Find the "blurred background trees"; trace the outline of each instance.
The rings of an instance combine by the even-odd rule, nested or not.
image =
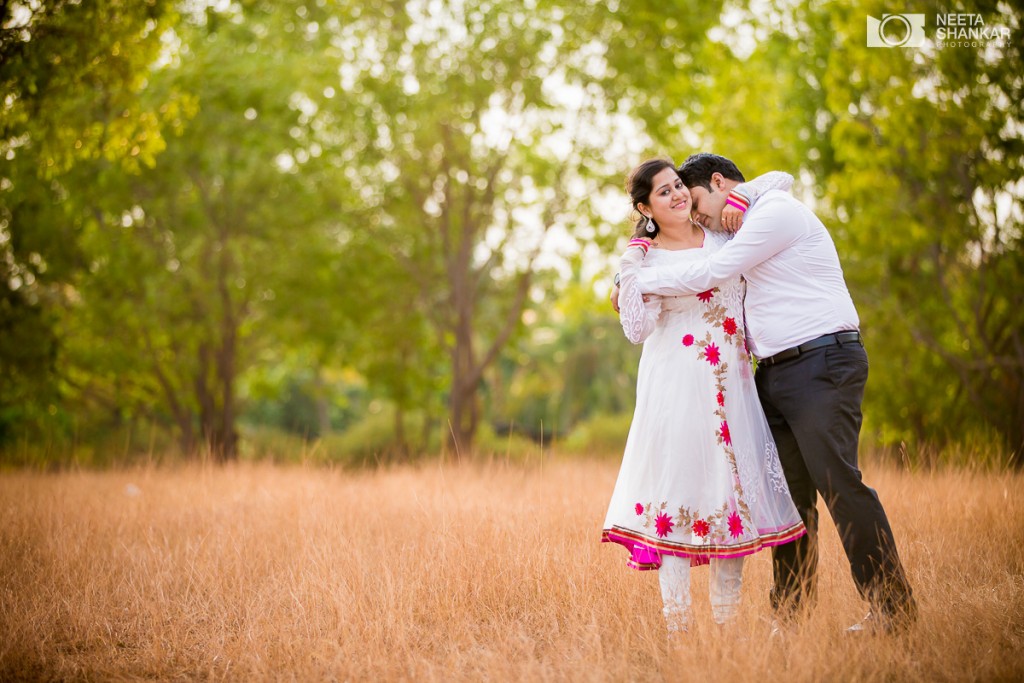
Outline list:
[[[462,0],[365,3],[344,0],[88,3],[37,0],[3,4],[0,52],[4,102],[0,123],[0,448],[6,461],[102,461],[142,452],[283,457],[288,448],[326,459],[400,457],[436,451],[509,453],[517,444],[555,441],[568,451],[614,453],[622,447],[632,405],[638,349],[627,344],[607,303],[610,278],[630,227],[622,181],[631,167],[648,156],[712,150],[735,159],[749,177],[779,167],[799,177],[796,192],[819,211],[836,240],[861,317],[873,368],[866,406],[865,442],[915,451],[974,442],[1011,452],[1024,446],[1024,355],[1021,260],[1021,11],[1015,3],[985,2],[958,9],[924,6],[931,32],[938,12],[970,11],[1017,37],[999,46],[866,48],[865,17],[882,15],[881,3],[793,2],[728,3]]]

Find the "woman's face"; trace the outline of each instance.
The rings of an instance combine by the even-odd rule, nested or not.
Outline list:
[[[673,168],[667,167],[656,174],[652,184],[653,188],[647,204],[641,203],[637,207],[645,216],[652,217],[659,226],[689,223],[691,208],[691,196],[689,191]]]

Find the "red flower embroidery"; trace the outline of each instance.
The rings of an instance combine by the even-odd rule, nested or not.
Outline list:
[[[709,290],[696,294],[699,300],[705,303],[709,302],[712,298],[715,290]]]
[[[716,397],[718,405],[720,406],[724,406],[724,395],[722,392],[718,392]]]
[[[672,530],[673,526],[671,517],[664,513],[660,513],[655,520],[657,536],[666,537]]]
[[[701,538],[705,537],[709,533],[710,529],[708,522],[703,519],[696,519],[692,525],[692,530],[694,534]]]
[[[728,317],[723,322],[723,328],[727,335],[732,335],[736,333],[737,329],[737,324],[734,318]]]
[[[741,536],[743,532],[743,524],[738,514],[734,511],[728,519],[729,531],[733,538],[737,538]]]
[[[723,440],[727,445],[731,445],[731,437],[728,425],[726,421],[723,421],[720,430],[720,434]]]
[[[705,356],[708,362],[712,365],[718,365],[720,360],[720,355],[719,348],[713,343],[707,346],[705,350]]]
[[[635,511],[637,515],[641,515],[642,514],[644,509],[642,504],[641,503],[637,503],[635,507]]]
[[[682,339],[682,344],[687,347],[691,346],[694,342],[694,338],[692,334],[686,334]]]

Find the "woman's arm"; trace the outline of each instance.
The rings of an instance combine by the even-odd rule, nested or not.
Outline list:
[[[734,188],[731,192],[740,194],[747,200],[748,205],[752,205],[766,192],[777,189],[789,192],[794,182],[794,178],[791,174],[780,171],[770,171],[748,182],[742,183]]]
[[[768,191],[777,189],[789,192],[795,180],[791,174],[779,171],[772,171],[759,176],[751,181],[739,184],[730,192],[723,210],[721,222],[724,230],[730,233],[734,233],[740,229],[746,210]]]
[[[633,239],[622,257],[620,272],[619,310],[620,320],[625,336],[634,344],[642,343],[656,328],[661,309],[661,298],[657,296],[649,296],[650,301],[645,302],[639,286],[638,277],[641,265],[649,247],[649,241]]]

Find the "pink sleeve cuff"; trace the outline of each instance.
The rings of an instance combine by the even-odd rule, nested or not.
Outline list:
[[[649,242],[645,240],[639,239],[631,239],[628,246],[631,247],[640,247],[644,252],[646,254],[649,248]]]
[[[726,204],[734,207],[745,213],[749,207],[749,201],[742,195],[734,191],[729,193],[726,200]]]

